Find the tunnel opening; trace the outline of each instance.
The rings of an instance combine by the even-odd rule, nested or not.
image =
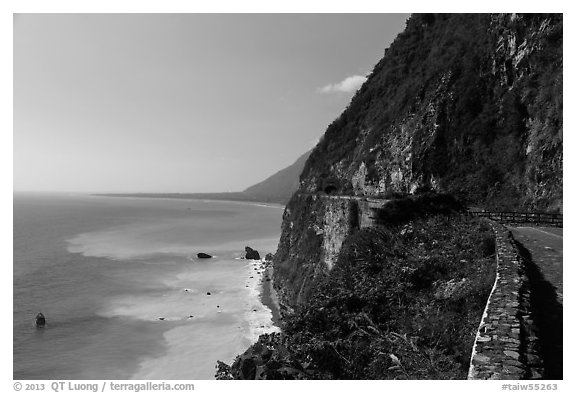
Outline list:
[[[334,185],[328,185],[324,187],[324,192],[327,194],[331,194],[336,193],[337,189],[338,188]]]
[[[335,194],[341,191],[341,187],[340,183],[338,179],[332,176],[321,177],[319,184],[318,182],[317,186],[317,190],[324,193],[328,195],[331,194]]]

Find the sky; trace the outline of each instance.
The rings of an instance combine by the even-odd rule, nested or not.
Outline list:
[[[13,60],[14,156],[14,191],[111,192],[207,192],[240,191],[289,165],[314,146],[329,124],[342,112],[386,49],[405,25],[408,14],[15,14]]]

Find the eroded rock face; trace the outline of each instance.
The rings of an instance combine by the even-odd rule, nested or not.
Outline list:
[[[337,196],[386,197],[394,193],[416,193],[424,189],[453,194],[462,202],[476,206],[517,209],[562,210],[562,15],[533,15],[443,14],[413,16],[341,116],[332,123],[308,159],[300,178],[299,192],[292,196],[284,212],[280,243],[274,258],[274,283],[283,313],[287,314],[310,302],[312,290],[327,275],[336,271],[343,259],[331,270],[335,261],[346,256],[341,253],[342,244],[356,228],[371,226],[370,199],[355,203]],[[264,335],[230,367],[221,363],[218,373],[222,379],[295,379],[311,377],[313,371],[303,359],[301,364],[282,348],[289,331],[279,335]],[[426,265],[411,272],[411,284],[430,290],[434,300],[443,302],[465,297],[472,278],[433,279]],[[509,367],[514,367],[519,352],[509,345],[504,346]],[[398,230],[408,237],[414,228],[407,224]],[[511,334],[520,335],[519,327],[509,324]],[[479,342],[491,343],[494,337],[480,336]],[[475,359],[482,363],[491,359],[480,353]]]
[[[325,264],[319,263],[322,251],[323,235],[317,230],[323,227],[324,202],[316,195],[294,195],[286,207],[283,215],[282,230],[278,250],[274,258],[274,286],[278,294],[282,311],[290,313],[298,301],[306,298],[316,278],[326,273],[327,269]]]
[[[342,185],[342,191],[349,194],[377,196],[392,192],[411,192],[422,187],[455,194],[469,203],[514,208],[554,210],[562,206],[562,15],[478,15],[437,15],[431,23],[418,14],[411,18],[405,31],[396,39],[342,115],[331,124],[308,160],[301,177],[301,191],[316,192],[327,178]]]
[[[503,209],[555,211],[562,209],[562,15],[536,15],[443,14],[432,16],[414,15],[356,94],[348,107],[328,128],[308,159],[300,178],[300,193],[291,199],[284,213],[281,239],[275,259],[274,283],[286,312],[304,300],[318,277],[327,273],[338,254],[339,245],[348,233],[349,210],[332,208],[314,194],[345,195],[384,197],[392,193],[412,193],[424,189],[450,193],[466,204]]]

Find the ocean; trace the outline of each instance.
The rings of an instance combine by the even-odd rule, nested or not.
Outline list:
[[[261,334],[278,330],[271,321],[272,311],[260,302],[260,283],[264,274],[258,263],[241,259],[246,245],[258,250],[261,256],[277,250],[283,206],[219,201],[98,197],[87,195],[16,194],[14,200],[13,247],[13,379],[213,379],[217,359],[229,363]],[[46,328],[36,328],[32,322],[39,311],[46,315]],[[214,259],[196,259],[198,251],[214,255]]]

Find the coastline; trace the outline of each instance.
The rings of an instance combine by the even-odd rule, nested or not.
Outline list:
[[[284,209],[286,205],[286,202],[276,201],[267,201],[256,199],[237,198],[239,199],[226,197],[222,198],[214,198],[214,196],[193,196],[193,194],[172,195],[168,194],[81,194],[91,197],[102,198],[114,198],[137,199],[167,200],[172,201],[176,200],[185,201],[193,201],[208,202],[212,203],[216,202],[245,204],[249,205],[274,208],[279,208]]]
[[[261,303],[265,306],[269,308],[272,314],[272,318],[271,318],[273,325],[277,327],[281,330],[282,328],[282,324],[279,304],[277,294],[273,286],[273,267],[271,261],[266,261],[262,263],[265,265],[264,272],[261,279],[260,298]],[[269,281],[266,279],[269,278]]]

